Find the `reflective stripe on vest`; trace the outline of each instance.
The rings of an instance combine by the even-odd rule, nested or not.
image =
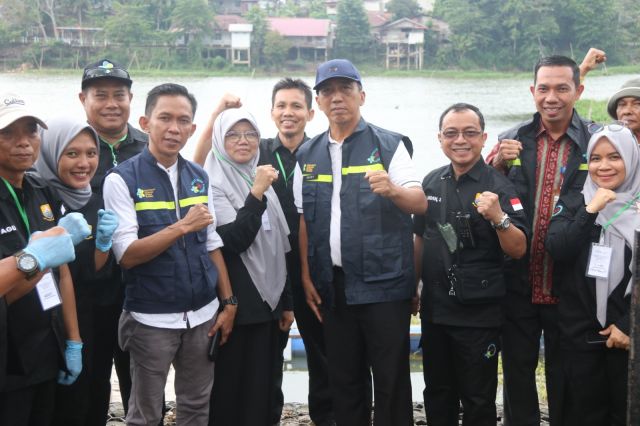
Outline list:
[[[317,175],[313,178],[305,178],[308,176],[312,176],[314,175],[307,174],[303,174],[303,180],[307,182],[317,182],[330,183],[334,180],[333,179],[332,175],[325,174]]]
[[[519,158],[517,158],[513,160],[507,160],[507,165],[510,167],[517,166],[521,166],[521,159]]]
[[[588,170],[588,163],[581,163],[579,167],[579,170]]]
[[[377,163],[377,164],[357,166],[342,167],[342,175],[355,174],[365,173],[368,171],[383,171],[384,167],[382,163]]]
[[[135,203],[135,211],[152,210],[175,210],[176,206],[174,201],[148,201],[146,202],[139,202]],[[208,196],[198,196],[196,197],[191,197],[179,200],[179,204],[181,208],[191,206],[197,204],[208,204]]]

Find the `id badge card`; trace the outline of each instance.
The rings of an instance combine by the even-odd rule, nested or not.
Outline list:
[[[61,304],[61,298],[56,285],[55,281],[51,272],[47,272],[39,281],[36,286],[36,290],[41,304],[44,311],[48,310],[52,308]]]
[[[605,279],[608,278],[612,255],[612,248],[601,244],[593,243],[591,247],[587,269],[586,276],[593,278],[601,278]]]
[[[270,231],[271,229],[271,227],[267,210],[265,210],[262,216],[262,228],[266,231]]]

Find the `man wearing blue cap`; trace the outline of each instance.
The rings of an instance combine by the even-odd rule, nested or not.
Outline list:
[[[306,142],[298,152],[294,183],[297,210],[302,214],[299,233],[303,284],[308,304],[324,326],[335,419],[338,425],[369,425],[371,416],[366,382],[366,369],[371,368],[373,374],[375,407],[374,425],[412,425],[412,404],[409,368],[409,325],[412,299],[415,295],[415,276],[413,262],[411,213],[425,213],[427,202],[411,160],[412,142],[400,134],[377,127],[363,120],[359,111],[365,100],[360,74],[352,63],[343,59],[334,59],[318,66],[315,87],[317,104],[329,119],[329,130]]]

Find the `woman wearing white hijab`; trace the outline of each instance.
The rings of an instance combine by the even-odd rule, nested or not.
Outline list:
[[[75,212],[82,213],[91,227],[93,233],[75,247],[76,259],[69,266],[74,286],[78,322],[83,343],[76,348],[74,361],[83,368],[79,377],[71,375],[58,381],[65,386],[57,386],[53,425],[79,425],[104,423],[107,414],[104,396],[93,383],[108,381],[110,377],[97,378],[92,360],[97,340],[106,338],[93,329],[95,304],[101,304],[101,289],[111,284],[108,273],[112,269],[104,266],[108,263],[112,235],[117,226],[117,217],[114,212],[102,209],[103,205],[101,195],[92,194],[90,183],[98,166],[99,142],[97,132],[84,121],[61,117],[47,121],[48,129],[41,131],[41,151],[35,165],[38,175],[56,190],[62,201],[64,213]]]
[[[627,376],[631,279],[631,265],[634,230],[640,227],[640,150],[630,130],[618,124],[610,124],[591,136],[587,151],[588,173],[582,192],[563,196],[556,205],[546,241],[546,248],[554,259],[561,262],[562,277],[558,295],[560,299],[558,308],[565,387],[561,425],[626,425]]]
[[[210,425],[222,426],[263,425],[269,424],[273,384],[272,366],[278,354],[278,329],[289,329],[292,319],[292,303],[288,288],[285,255],[290,249],[288,238],[289,230],[276,194],[270,184],[278,178],[278,172],[270,165],[258,166],[260,134],[253,115],[242,109],[228,109],[219,115],[214,124],[212,149],[204,165],[210,179],[210,196],[215,207],[217,222],[217,231],[224,243],[222,250],[238,305],[233,331],[227,342],[221,347],[215,365],[215,376],[210,408]]]

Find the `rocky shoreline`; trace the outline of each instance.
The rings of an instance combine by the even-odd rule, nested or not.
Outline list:
[[[308,408],[306,404],[298,403],[285,403],[280,426],[314,425],[313,424],[308,414]],[[115,402],[110,405],[108,426],[122,426],[124,423],[124,411],[121,403]],[[414,413],[414,425],[426,425],[423,404],[415,401],[413,405]],[[171,409],[166,413],[164,425],[176,426],[175,419],[175,402],[167,402],[167,407]],[[541,425],[548,425],[548,414],[545,406],[542,409],[542,418]],[[502,407],[498,406],[498,417],[496,421],[496,425],[502,425]]]

